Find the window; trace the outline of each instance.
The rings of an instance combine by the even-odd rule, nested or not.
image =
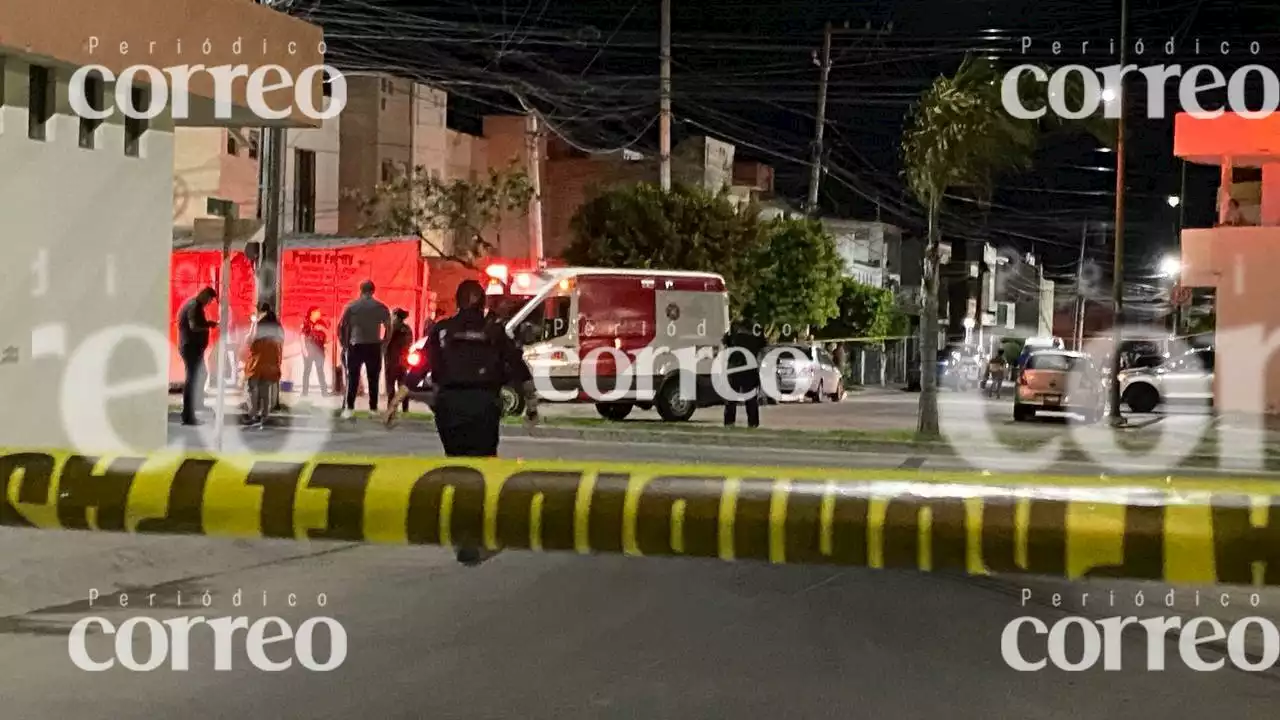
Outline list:
[[[54,75],[52,69],[32,64],[29,68],[29,90],[28,101],[29,135],[31,139],[43,141],[47,139],[47,130],[48,122],[53,115],[55,94],[53,85]]]
[[[383,160],[381,167],[381,181],[385,183],[391,181],[393,175],[394,167],[391,160]]]
[[[226,132],[227,143],[226,141],[226,151],[228,155],[235,156],[239,154],[239,145],[234,131],[229,128]]]
[[[141,157],[141,141],[148,128],[148,121],[144,119],[138,119],[126,116],[124,138],[126,155],[132,157]],[[145,108],[149,106],[149,94],[146,88],[134,87],[131,91],[131,98],[134,108]]]
[[[381,110],[386,110],[387,106],[386,98],[385,97],[381,99]]]
[[[97,73],[86,76],[85,81],[85,96],[90,108],[99,112],[105,110],[104,93],[104,79]],[[96,144],[96,132],[102,121],[98,119],[83,118],[79,119],[79,144],[82,149],[93,149]]]
[[[1026,368],[1030,370],[1069,371],[1089,371],[1091,367],[1088,359],[1053,353],[1036,353],[1029,358]]]
[[[260,130],[250,130],[248,137],[248,152],[251,159],[258,159],[260,152],[260,143],[261,139],[260,134]]]
[[[541,341],[549,341],[566,335],[570,329],[570,317],[572,298],[568,296],[561,296],[548,298],[532,311],[522,323],[522,327],[531,327],[533,335]]]
[[[326,98],[332,98],[332,78],[327,72],[322,81],[322,96]]]
[[[298,149],[296,153],[295,172],[294,231],[301,233],[315,233],[315,223],[316,173],[315,174],[316,157],[314,151]]]

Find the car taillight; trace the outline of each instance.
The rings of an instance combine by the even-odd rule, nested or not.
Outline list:
[[[420,352],[415,350],[410,352],[407,357],[407,361],[410,367],[419,367],[422,363],[423,358]]]

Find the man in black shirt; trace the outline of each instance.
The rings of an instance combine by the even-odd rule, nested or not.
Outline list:
[[[758,325],[742,321],[733,331],[726,335],[723,341],[726,353],[730,353],[727,364],[729,375],[729,385],[735,393],[749,395],[745,402],[748,425],[751,429],[759,427],[760,356],[767,345]],[[737,402],[726,399],[724,413],[724,423],[727,428],[736,424]],[[754,359],[753,363],[747,356]]]
[[[178,315],[178,344],[185,371],[183,395],[182,421],[184,425],[198,425],[196,411],[203,406],[203,389],[206,377],[205,356],[209,343],[210,330],[217,327],[218,323],[207,318],[206,308],[218,296],[212,287],[206,287],[182,305]]]

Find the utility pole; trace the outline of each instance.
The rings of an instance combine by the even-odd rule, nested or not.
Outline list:
[[[280,237],[282,228],[283,162],[285,139],[285,130],[279,127],[271,127],[262,129],[261,166],[264,232],[257,272],[257,303],[270,303],[273,309],[279,312]]]
[[[257,304],[268,303],[279,314],[280,237],[282,229],[283,163],[286,140],[284,127],[263,127],[260,132],[260,184],[264,206],[261,210],[264,223],[264,233],[257,267]],[[281,10],[289,4],[283,0],[258,0],[259,4],[271,6]]]
[[[1088,233],[1088,221],[1084,221],[1082,228],[1080,252],[1077,266],[1076,287],[1076,305],[1075,320],[1073,330],[1073,342],[1075,351],[1082,351],[1084,322],[1086,306],[1083,284],[1083,273]]]
[[[671,43],[671,0],[661,0],[661,34],[660,103],[660,186],[665,193],[671,189]]]
[[[817,215],[819,199],[819,190],[823,167],[823,140],[827,97],[828,81],[831,65],[832,25],[827,21],[824,30],[822,57],[820,63],[820,80],[814,141],[813,146],[807,212],[812,215]]]
[[[1124,276],[1125,192],[1126,146],[1125,139],[1125,75],[1122,71],[1118,75],[1115,101],[1118,105],[1116,154],[1116,172],[1113,289],[1114,316],[1111,379],[1109,390],[1110,423],[1113,427],[1125,424],[1120,407],[1120,390],[1119,377],[1121,358]],[[1128,21],[1127,12],[1128,0],[1121,0],[1121,22],[1119,64],[1122,69],[1126,66],[1128,50]]]
[[[529,216],[530,254],[534,269],[542,269],[545,264],[543,246],[539,148],[540,142],[540,133],[538,115],[530,109],[527,113],[527,147],[528,165],[527,172],[533,191],[530,200]]]
[[[207,214],[222,216],[223,220],[222,242],[218,294],[219,305],[218,336],[215,353],[215,370],[217,374],[215,416],[215,449],[218,453],[223,451],[226,413],[227,374],[230,364],[228,356],[227,334],[230,330],[230,284],[232,240],[236,232],[238,216],[238,207],[233,203],[224,199],[209,198],[207,202]]]

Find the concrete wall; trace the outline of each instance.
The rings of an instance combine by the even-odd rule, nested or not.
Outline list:
[[[1215,403],[1220,412],[1251,414],[1280,414],[1280,317],[1275,300],[1275,268],[1280,266],[1280,227],[1226,227],[1184,230],[1182,234],[1182,280],[1186,286],[1216,288],[1216,348]]]
[[[513,169],[528,170],[527,135],[527,119],[523,116],[486,116],[484,120],[484,133],[487,143],[487,169],[505,172]],[[512,213],[503,219],[486,237],[495,247],[491,254],[511,258],[525,258],[530,256],[529,231],[529,218],[527,213]],[[543,176],[542,181],[544,198],[556,191]],[[544,137],[540,141],[539,156],[546,157],[546,141]],[[545,163],[541,163],[540,168],[545,167]]]
[[[354,235],[360,231],[363,219],[360,215],[358,203],[345,194],[350,191],[371,192],[379,180],[379,159],[378,150],[380,105],[382,97],[380,86],[381,77],[352,76],[347,81],[348,103],[341,117],[339,181],[340,189],[339,234]]]
[[[285,235],[298,232],[295,221],[297,201],[297,150],[307,150],[315,153],[316,173],[316,197],[315,234],[335,234],[339,233],[340,161],[340,129],[341,116],[323,122],[322,128],[291,130],[287,132],[284,177],[283,219]]]
[[[79,146],[79,120],[71,115],[66,86],[70,71],[66,66],[57,69],[57,109],[44,142],[28,138],[28,67],[14,53],[4,58],[0,128],[0,217],[3,229],[6,282],[0,286],[0,394],[6,408],[18,409],[0,418],[0,444],[152,450],[166,445],[167,351],[172,210],[164,200],[172,192],[174,159],[171,122],[162,115],[142,137],[140,157],[125,156],[123,116],[105,121],[96,131],[94,149]],[[158,357],[138,338],[114,343],[111,333],[126,326],[162,344]],[[96,394],[102,389],[128,382],[136,386],[104,402]],[[104,345],[85,348],[98,332]],[[105,423],[96,422],[96,414],[105,412]]]

